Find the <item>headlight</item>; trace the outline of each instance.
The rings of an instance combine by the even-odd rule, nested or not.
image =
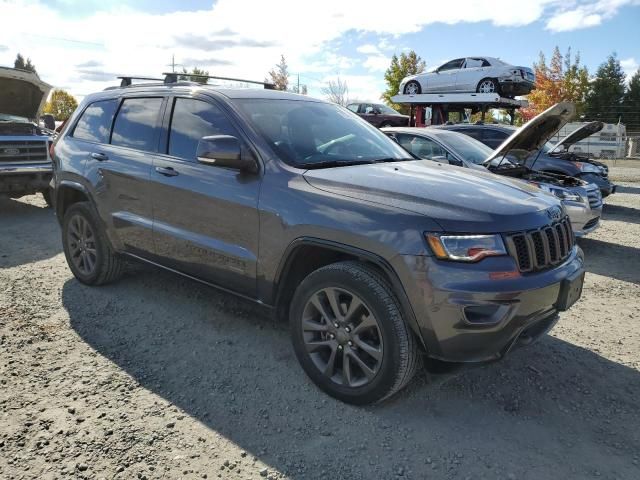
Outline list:
[[[449,260],[469,262],[476,262],[488,256],[498,256],[507,254],[504,244],[500,235],[448,235],[426,234],[427,241],[437,258]]]
[[[562,200],[577,202],[582,203],[586,203],[586,199],[577,193],[573,193],[565,189],[561,188],[552,187],[544,184],[537,184],[540,189],[547,192],[551,193],[557,197]]]
[[[603,169],[602,168],[592,164],[583,162],[575,162],[575,165],[583,172],[593,173],[597,173],[599,174],[603,173]]]

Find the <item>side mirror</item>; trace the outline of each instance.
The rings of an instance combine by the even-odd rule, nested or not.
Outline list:
[[[227,135],[204,136],[198,143],[196,155],[199,163],[207,165],[231,168],[241,171],[254,173],[257,172],[257,163],[251,154],[247,152],[243,152],[240,142],[236,137]]]

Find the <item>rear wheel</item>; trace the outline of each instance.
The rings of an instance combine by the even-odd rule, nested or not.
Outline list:
[[[112,249],[93,212],[89,202],[81,202],[71,205],[65,213],[63,221],[62,232],[64,253],[71,271],[79,281],[88,285],[99,285],[109,283],[120,277],[125,263]]]
[[[408,82],[405,86],[404,90],[404,94],[413,95],[417,94],[421,94],[421,87],[420,83],[414,80]]]
[[[290,312],[292,340],[297,357],[308,376],[326,393],[345,402],[356,404],[368,404],[382,400],[392,395],[405,386],[413,376],[419,361],[418,347],[414,336],[403,319],[400,309],[390,286],[376,271],[357,262],[342,262],[324,267],[310,274],[300,285],[295,293]]]
[[[477,93],[500,93],[499,84],[496,79],[489,78],[485,78],[479,82],[476,89]]]

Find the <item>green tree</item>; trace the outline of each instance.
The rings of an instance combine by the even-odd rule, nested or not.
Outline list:
[[[284,55],[281,55],[280,63],[276,64],[274,68],[268,72],[268,78],[264,81],[274,84],[276,89],[279,90],[286,91],[288,88],[289,79],[288,66],[285,59]]]
[[[617,123],[622,115],[622,108],[621,108],[625,93],[625,75],[615,53],[608,57],[607,61],[601,64],[597,71],[586,99],[585,115],[588,120],[598,120],[608,123]]]
[[[208,75],[208,71],[203,70],[193,66],[192,72],[188,72],[186,68],[183,67],[182,73],[188,75],[181,75],[179,80],[183,80],[195,82],[202,84],[207,84],[208,80],[209,79],[201,77],[195,76],[189,76],[192,75]]]
[[[52,114],[55,119],[61,121],[67,120],[78,106],[76,99],[71,95],[65,91],[60,89],[57,89],[53,91],[49,100],[45,105],[44,109],[44,113]]]
[[[391,101],[391,98],[399,93],[399,86],[402,80],[407,76],[421,73],[425,70],[426,66],[425,62],[412,50],[407,53],[401,53],[399,58],[395,53],[392,57],[390,66],[386,71],[384,76],[387,87],[386,91],[381,96],[385,103],[395,109],[405,114],[409,114],[409,106],[396,104]]]
[[[29,57],[28,57],[25,62],[25,58],[19,53],[18,53],[14,62],[14,68],[29,71],[37,74],[36,68],[35,67],[32,63]]]
[[[625,94],[623,104],[623,121],[626,125],[628,132],[640,132],[640,69],[638,69],[634,75],[630,79],[628,88]]]

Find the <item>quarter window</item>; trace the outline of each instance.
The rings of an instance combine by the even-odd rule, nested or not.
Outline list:
[[[195,99],[176,98],[173,110],[169,136],[168,154],[173,156],[196,162],[197,145],[202,137],[217,135],[229,135],[238,136],[237,132],[224,113],[217,107],[207,102]]]
[[[157,123],[160,109],[162,102],[162,98],[127,98],[123,102],[118,113],[114,124],[111,142],[114,145],[134,148],[139,150],[152,152],[157,151],[157,136],[158,132]]]
[[[108,143],[113,117],[118,103],[116,99],[95,102],[88,106],[79,119],[73,133],[74,138],[100,143]]]

